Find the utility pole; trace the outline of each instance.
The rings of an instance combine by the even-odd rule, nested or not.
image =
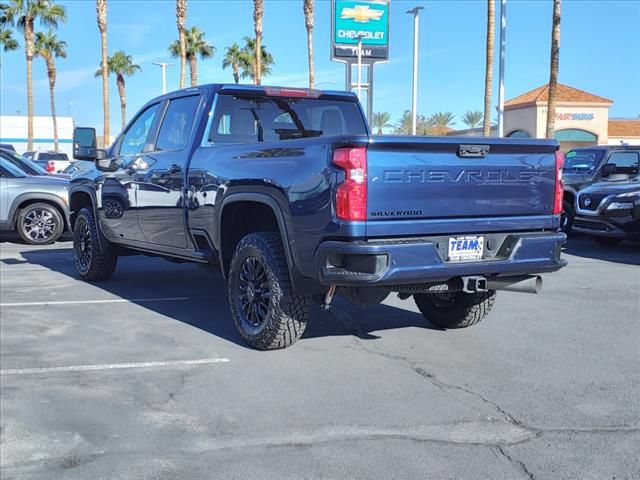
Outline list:
[[[357,55],[357,98],[361,101],[362,76],[362,40],[363,36],[361,34],[357,36],[358,41],[357,48],[358,48]]]
[[[157,65],[161,67],[162,83],[162,94],[166,94],[167,90],[166,83],[166,75],[167,67],[170,66],[174,66],[176,65],[172,63],[160,62],[153,62],[154,65]]]
[[[498,101],[498,137],[504,137],[504,74],[505,58],[506,36],[506,0],[501,0],[500,46],[499,59],[499,78]]]
[[[418,42],[419,34],[419,11],[425,8],[424,7],[418,6],[406,12],[408,14],[413,14],[414,18],[414,33],[413,56],[413,71],[412,94],[412,135],[416,136],[417,130],[417,99],[418,77],[418,54],[419,46]]]

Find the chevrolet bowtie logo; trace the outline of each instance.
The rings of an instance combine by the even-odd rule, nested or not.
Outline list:
[[[340,17],[342,19],[352,19],[356,22],[361,23],[367,23],[372,20],[380,20],[380,19],[384,12],[383,10],[378,10],[372,9],[367,5],[358,5],[353,8],[343,8]]]

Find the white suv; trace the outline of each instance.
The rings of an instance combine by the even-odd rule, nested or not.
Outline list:
[[[23,154],[23,157],[29,159],[38,164],[49,173],[60,173],[71,163],[66,153],[63,153],[51,151],[28,151]]]

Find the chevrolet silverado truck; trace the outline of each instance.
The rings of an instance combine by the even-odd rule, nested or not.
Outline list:
[[[73,225],[75,264],[80,277],[88,281],[108,280],[114,273],[119,255],[143,254],[219,266],[227,282],[231,315],[240,334],[251,347],[264,350],[288,347],[303,334],[313,302],[327,309],[337,293],[356,305],[378,304],[394,291],[404,300],[412,297],[427,321],[444,328],[466,327],[481,321],[493,307],[497,289],[537,293],[541,287],[541,273],[556,271],[566,264],[560,253],[567,236],[559,231],[563,200],[562,156],[555,141],[487,138],[372,136],[357,97],[351,93],[288,88],[213,84],[185,89],[156,98],[141,109],[108,150],[96,149],[95,129],[77,128],[74,134],[74,158],[95,161],[96,170],[71,179],[69,224]]]

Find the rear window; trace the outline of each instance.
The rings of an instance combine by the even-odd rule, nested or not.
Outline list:
[[[278,141],[294,139],[338,135],[363,135],[367,133],[363,116],[357,102],[353,101],[342,101],[308,98],[298,98],[259,96],[238,96],[222,94],[218,97],[207,137],[208,143],[252,143]]]
[[[564,171],[586,171],[590,172],[596,169],[603,157],[605,152],[604,150],[570,150],[565,156]]]
[[[63,153],[43,152],[38,155],[38,160],[48,161],[55,160],[68,160],[68,159],[67,155]]]

